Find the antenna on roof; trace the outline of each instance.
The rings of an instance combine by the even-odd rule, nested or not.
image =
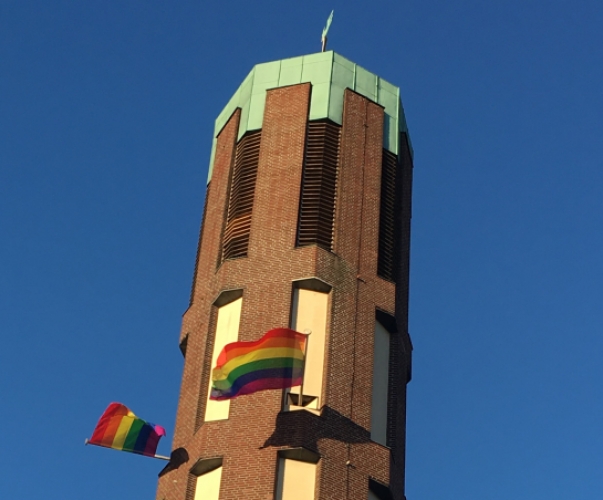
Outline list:
[[[326,52],[327,39],[327,35],[331,24],[333,19],[334,10],[333,9],[328,18],[325,27],[323,28],[321,42],[322,40],[322,52]]]

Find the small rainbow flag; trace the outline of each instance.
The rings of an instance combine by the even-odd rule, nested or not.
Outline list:
[[[113,402],[107,408],[97,423],[92,436],[86,443],[154,457],[160,437],[166,435],[165,428],[145,421],[139,418],[123,404]]]
[[[267,389],[282,389],[302,384],[304,364],[304,351],[308,336],[287,328],[277,328],[269,331],[260,340],[253,342],[236,342],[225,345],[217,360],[217,365],[212,372],[212,383],[210,399],[215,400],[225,400]]]

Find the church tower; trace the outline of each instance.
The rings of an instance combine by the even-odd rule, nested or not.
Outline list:
[[[340,55],[329,51],[254,66],[216,121],[204,211],[189,307],[183,317],[180,341],[184,367],[171,461],[160,475],[156,500],[356,500],[379,499],[404,500],[406,387],[411,375],[411,342],[407,331],[412,168],[412,151],[398,88]],[[223,346],[234,341],[257,341],[266,331],[279,327],[310,332],[302,397],[297,387],[259,392],[227,401],[210,401],[211,370]]]

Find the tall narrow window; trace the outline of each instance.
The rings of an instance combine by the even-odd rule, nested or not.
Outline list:
[[[247,256],[250,232],[253,205],[259,158],[261,131],[254,131],[246,134],[237,144],[235,161],[231,178],[226,226],[224,230],[222,250],[222,260]]]
[[[396,155],[384,149],[382,159],[381,197],[380,204],[379,240],[378,259],[378,275],[385,279],[396,282],[396,268],[398,261],[396,236],[395,232],[396,214],[397,203],[396,202],[396,175],[398,163],[398,159]]]
[[[308,339],[303,382],[303,386],[297,386],[285,391],[284,410],[306,409],[319,410],[321,406],[327,324],[330,286],[316,278],[297,282],[293,291],[291,322],[291,328],[302,333],[310,331]],[[302,389],[302,399],[298,397]]]
[[[375,324],[373,356],[373,374],[372,387],[371,410],[371,439],[374,441],[383,445],[387,444],[388,397],[389,387],[389,368],[390,346],[390,335],[387,329],[377,320]]]
[[[212,368],[216,366],[217,358],[225,345],[238,340],[239,325],[242,303],[242,298],[238,290],[236,295],[232,292],[223,293],[221,297],[231,298],[238,295],[238,298],[229,302],[218,306],[215,332],[211,365]],[[211,372],[210,370],[207,390],[205,412],[205,421],[211,421],[228,419],[229,413],[230,401],[214,401],[209,399],[211,388]]]
[[[320,457],[316,454],[303,449],[280,450],[279,453],[276,492],[275,500],[313,500],[315,496],[316,477],[317,465]]]
[[[333,230],[337,172],[339,157],[340,127],[329,120],[321,120],[308,123],[299,215],[297,246],[301,246],[315,244],[328,250],[332,249]]]
[[[187,488],[186,500],[219,500],[222,470],[222,458],[212,458],[199,460],[191,470],[189,474],[189,480]]]

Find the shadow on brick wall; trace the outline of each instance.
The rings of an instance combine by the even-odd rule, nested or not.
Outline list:
[[[161,477],[171,471],[179,468],[180,466],[189,461],[189,457],[188,453],[185,448],[177,448],[172,451],[170,455],[170,459],[165,467],[159,472],[158,476]]]
[[[307,411],[298,411],[282,412],[277,415],[275,429],[271,436],[267,439],[261,448],[274,447],[303,447],[318,452],[318,441],[322,439],[331,439],[346,443],[366,443],[371,442],[369,431],[355,423],[347,417],[325,405],[320,416]]]

